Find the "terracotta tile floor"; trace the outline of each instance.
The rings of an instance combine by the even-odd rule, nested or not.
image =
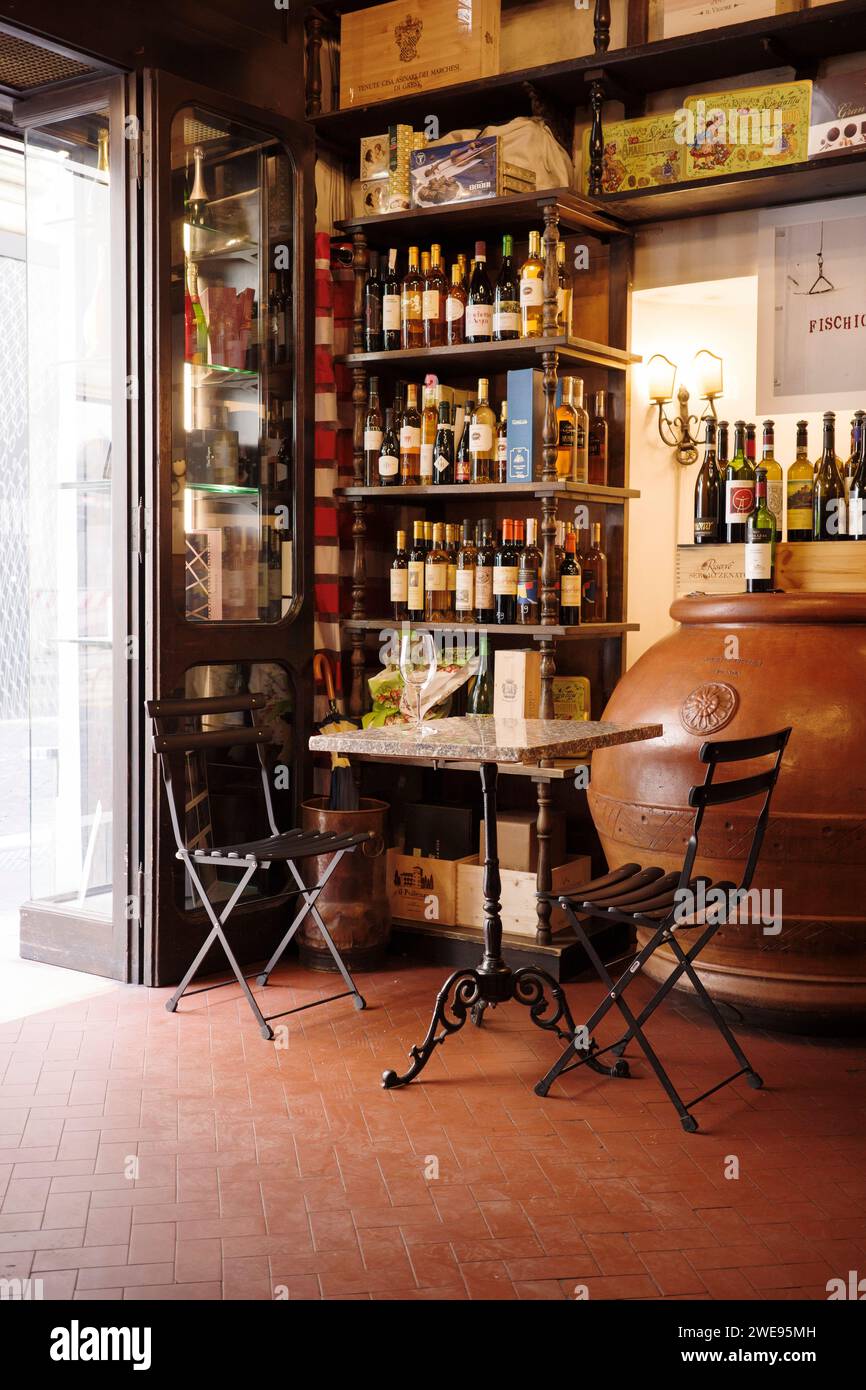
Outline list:
[[[185,1002],[173,1017],[162,1008],[169,991],[123,988],[0,1027],[0,1277],[38,1277],[50,1299],[569,1299],[583,1285],[592,1299],[826,1298],[826,1280],[866,1266],[865,1047],[740,1031],[767,1088],[757,1093],[739,1082],[702,1105],[700,1134],[687,1136],[644,1062],[636,1057],[631,1080],[610,1081],[582,1070],[563,1079],[545,1101],[531,1091],[561,1044],[531,1026],[525,1009],[513,1003],[492,1013],[480,1032],[469,1025],[438,1050],[419,1083],[388,1094],[377,1083],[424,1034],[443,968],[400,966],[363,979],[368,1011],[358,1014],[345,999],[290,1019],[283,1048],[263,1042],[238,991],[232,988]],[[731,1069],[720,1039],[686,1001],[657,1014],[650,1032],[687,1095],[699,1093]],[[333,991],[332,981],[291,965],[269,985],[269,1012]],[[568,986],[575,1018],[585,1017],[600,993],[597,982]]]

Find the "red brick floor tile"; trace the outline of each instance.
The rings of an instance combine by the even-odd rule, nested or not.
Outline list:
[[[477,1262],[463,1266],[462,1271],[468,1294],[471,1299],[490,1300],[516,1300],[518,1295],[504,1262],[495,1261]]]
[[[642,1258],[646,1269],[664,1296],[677,1296],[696,1293],[701,1294],[706,1293],[706,1283],[681,1252],[670,1251],[645,1253]]]
[[[652,1279],[646,1275],[624,1275],[618,1276],[591,1278],[580,1281],[581,1286],[587,1289],[589,1299],[621,1300],[653,1298],[658,1296],[658,1290]],[[567,1296],[575,1297],[574,1289],[569,1289],[568,1280],[562,1285]]]
[[[221,1242],[216,1239],[178,1241],[176,1246],[175,1267],[175,1278],[178,1283],[204,1283],[222,1280],[222,1261]]]

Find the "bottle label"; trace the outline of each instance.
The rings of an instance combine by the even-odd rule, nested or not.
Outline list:
[[[383,297],[382,326],[385,331],[399,331],[401,324],[401,305],[400,296],[396,294],[387,294]]]
[[[425,588],[428,593],[437,592],[445,592],[448,588],[448,562],[444,560],[428,560],[425,567]]]
[[[399,469],[399,460],[397,456],[383,454],[379,456],[378,465],[378,469],[380,477],[393,477],[397,476]]]
[[[708,536],[715,535],[718,528],[718,522],[716,517],[700,517],[696,516],[694,522],[694,537],[707,535]]]
[[[508,452],[507,445],[507,435],[500,435],[497,437],[496,454],[497,462],[502,463],[507,463]]]
[[[450,296],[446,301],[446,322],[452,323],[464,317],[464,305],[461,299],[456,296]]]
[[[542,306],[544,301],[544,283],[542,277],[528,277],[521,278],[520,287],[520,299],[522,307],[535,307]]]
[[[571,289],[559,286],[557,290],[557,324],[563,332],[569,332],[571,324],[571,311],[572,293]]]
[[[477,610],[485,611],[491,608],[493,596],[493,576],[491,566],[477,566],[475,572],[475,606]]]
[[[408,570],[404,568],[396,569],[392,568],[390,572],[390,598],[393,603],[406,603],[408,599],[409,588],[408,583]]]
[[[406,453],[419,453],[421,446],[421,432],[420,427],[408,425],[401,426],[400,437],[400,442],[401,452]]]
[[[455,465],[455,478],[458,483],[469,483],[471,480],[471,463],[469,459],[458,459]]]
[[[561,576],[561,594],[560,599],[562,606],[580,608],[582,592],[581,574],[573,575],[569,574]]]
[[[437,473],[441,473],[450,466],[452,460],[442,454],[438,454],[433,461],[433,467]]]
[[[783,485],[781,480],[773,480],[767,479],[766,485],[767,491],[767,506],[774,516],[776,523],[776,531],[781,533],[782,523],[783,501]]]
[[[421,320],[422,316],[422,295],[420,291],[404,291],[402,298],[402,317],[404,322]]]
[[[521,570],[518,576],[517,595],[519,603],[526,606],[537,604],[539,600],[538,570],[525,571]]]
[[[438,321],[440,314],[440,294],[438,290],[427,290],[423,291],[422,306],[423,319],[427,320]]]
[[[467,612],[473,609],[475,602],[475,571],[473,567],[456,570],[455,608],[457,612]]]
[[[788,532],[795,531],[806,531],[811,534],[813,523],[813,486],[810,478],[801,480],[789,480],[787,484],[787,491],[788,513],[787,518]]]
[[[771,542],[772,532],[766,531],[766,540],[759,540],[754,537],[748,539],[745,549],[745,579],[750,580],[770,580],[772,572],[772,546]]]
[[[422,444],[420,455],[420,472],[422,478],[429,478],[433,476],[434,460],[434,446],[431,442],[430,444]]]
[[[493,433],[492,428],[489,424],[482,422],[477,422],[470,425],[469,438],[470,450],[475,453],[489,454],[493,447]]]
[[[558,448],[563,449],[572,449],[575,443],[576,433],[574,421],[566,416],[559,421],[558,440]]]
[[[492,306],[487,304],[472,304],[467,306],[466,315],[466,333],[468,337],[490,338],[492,334]]]
[[[727,480],[725,492],[726,504],[725,517],[726,523],[743,523],[748,515],[754,508],[754,496],[755,486],[753,481],[735,480]]]
[[[848,534],[854,537],[860,537],[864,535],[864,499],[858,496],[849,498],[848,513]],[[791,524],[789,515],[789,529]]]
[[[381,448],[383,437],[383,431],[379,430],[368,429],[364,431],[364,448],[365,452],[378,452]]]
[[[516,596],[517,590],[518,570],[517,566],[507,566],[501,565],[493,567],[492,591],[494,595],[505,596]]]
[[[508,332],[520,333],[520,316],[518,308],[512,309],[497,308],[494,313],[493,325],[495,333],[500,334]]]
[[[424,605],[424,583],[425,561],[410,561],[407,573],[407,597],[409,609],[415,611],[423,610]]]

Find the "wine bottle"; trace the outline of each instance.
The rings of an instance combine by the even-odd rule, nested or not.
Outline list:
[[[727,466],[725,478],[725,539],[727,543],[744,543],[746,520],[754,505],[754,495],[755,479],[753,466],[746,456],[746,424],[742,419],[734,422],[734,454]]]
[[[493,583],[493,570],[495,554],[494,536],[495,532],[493,519],[484,518],[478,524],[478,536],[476,546],[475,593],[475,621],[479,624],[491,623],[494,618]]]
[[[372,375],[369,379],[367,410],[364,423],[364,441],[365,483],[369,486],[376,486],[380,481],[378,465],[384,433],[382,413],[379,398],[379,378]]]
[[[826,411],[823,418],[823,452],[815,470],[813,501],[813,540],[826,541],[844,539],[847,531],[847,520],[845,512],[844,487],[835,450],[835,413]]]
[[[478,399],[471,417],[469,437],[469,444],[471,459],[471,475],[473,483],[492,483],[496,449],[495,442],[496,416],[488,401],[489,385],[488,379],[480,378],[478,384]]]
[[[575,455],[573,481],[584,483],[589,482],[589,417],[584,405],[584,381],[580,378],[573,378],[573,387],[572,404],[575,414]]]
[[[561,240],[557,244],[556,260],[557,264],[557,333],[564,336],[570,335],[572,328],[572,317],[573,285],[572,276],[567,260],[567,247],[565,241]]]
[[[608,582],[607,577],[607,557],[601,546],[601,523],[593,522],[591,526],[591,543],[586,553],[581,560],[582,582],[582,595],[581,618],[584,623],[602,623],[607,621]]]
[[[534,518],[528,518],[526,522],[526,537],[525,544],[521,550],[518,565],[517,610],[517,622],[524,625],[537,625],[540,620],[540,575],[542,559],[537,543],[538,533],[538,521]]]
[[[383,324],[382,320],[383,302],[383,286],[379,274],[379,256],[377,252],[370,251],[369,273],[364,288],[364,351],[369,352],[380,352],[383,348]]]
[[[451,284],[448,289],[445,307],[445,341],[448,346],[461,345],[465,340],[467,291],[463,282],[463,274],[459,263],[453,263]]]
[[[482,240],[475,243],[475,267],[470,281],[466,312],[466,343],[490,342],[492,337],[493,317],[493,293],[486,267],[486,244]]]
[[[472,523],[465,518],[462,525],[462,543],[459,548],[456,561],[455,618],[462,622],[472,622],[475,605],[475,577],[478,552],[472,538]]]
[[[851,447],[850,454],[841,471],[845,498],[847,508],[851,485],[858,465],[861,438],[864,428],[864,412],[859,410],[854,413],[851,423]]]
[[[475,407],[475,401],[467,400],[464,409],[464,417],[462,434],[456,452],[454,481],[458,484],[469,484],[472,479],[472,463],[470,439],[471,420]]]
[[[407,388],[407,400],[400,423],[400,480],[403,486],[419,485],[420,481],[421,434],[421,417],[417,407],[417,386],[410,383]]]
[[[387,351],[400,350],[402,341],[401,306],[401,284],[396,270],[398,251],[392,247],[388,254],[387,268],[384,274],[382,284],[382,319],[383,349]]]
[[[209,361],[207,324],[198,291],[198,275],[197,266],[194,261],[189,261],[187,266],[188,300],[186,335],[186,360],[194,364],[205,364]]]
[[[430,257],[430,268],[424,280],[422,304],[422,313],[425,347],[435,347],[444,345],[446,340],[445,325],[446,298],[448,291],[448,284],[441,262],[441,246],[435,243],[431,246]]]
[[[514,522],[505,518],[502,523],[502,540],[494,556],[493,573],[494,621],[500,625],[511,625],[516,623],[518,562],[519,557],[514,547]]]
[[[592,485],[607,486],[608,464],[608,426],[606,417],[605,394],[604,390],[597,390],[592,397],[593,412],[590,418],[587,438],[588,448],[588,480]]]
[[[574,390],[574,379],[566,376],[562,380],[562,400],[556,410],[557,436],[556,471],[558,479],[576,481],[576,451],[577,417],[573,402]]]
[[[488,646],[489,642],[487,633],[483,632],[479,635],[479,666],[468,702],[467,713],[474,716],[491,716],[493,709],[493,688],[489,668]]]
[[[796,425],[796,453],[794,462],[789,466],[787,474],[787,538],[789,542],[811,542],[813,538],[812,532],[813,512],[814,468],[809,456],[808,441],[808,422],[800,419]]]
[[[401,283],[401,345],[403,349],[412,349],[424,346],[424,334],[422,313],[423,279],[420,272],[419,249],[413,246],[409,248],[407,271]]]
[[[455,615],[457,576],[457,559],[460,546],[460,529],[457,524],[450,523],[445,525],[445,547],[449,555],[448,572],[448,617],[453,619]]]
[[[521,267],[519,285],[521,312],[521,333],[523,337],[540,337],[543,333],[544,277],[545,264],[541,254],[541,234],[537,231],[530,231],[529,238],[528,254]]]
[[[866,540],[866,425],[860,433],[858,458],[852,474],[849,492],[848,511],[848,538],[855,540]]]
[[[705,449],[703,461],[696,479],[694,497],[694,541],[695,545],[720,543],[722,527],[722,485],[716,455],[716,421],[708,417],[705,428]]]
[[[385,426],[377,463],[378,482],[382,486],[395,486],[399,484],[400,457],[400,446],[394,424],[394,411],[391,407],[385,411]]]
[[[421,415],[420,481],[422,485],[430,485],[434,480],[434,466],[435,444],[438,427],[437,388],[432,382],[423,386],[423,408]]]
[[[409,561],[406,544],[406,530],[398,530],[396,536],[396,551],[390,570],[390,595],[394,621],[399,622],[408,617],[408,575]]]
[[[774,457],[774,421],[766,419],[763,423],[762,456],[761,464],[766,476],[766,501],[768,509],[775,516],[775,541],[781,541],[783,520],[783,475],[781,466]]]
[[[576,540],[573,530],[566,531],[564,543],[564,555],[559,576],[560,598],[560,623],[565,626],[578,626],[581,621],[582,591],[582,581],[581,568],[577,557]]]
[[[507,442],[507,401],[502,401],[500,408],[500,419],[497,425],[496,434],[496,449],[495,480],[499,485],[504,484],[508,481],[507,474],[508,453]]]
[[[424,536],[424,521],[414,521],[413,526],[413,545],[408,557],[407,596],[407,607],[410,618],[423,616],[425,608],[425,572],[427,552]]]
[[[425,574],[425,620],[431,622],[446,621],[450,618],[449,607],[448,572],[449,558],[445,545],[445,527],[443,523],[433,523],[433,547],[426,557]]]
[[[203,169],[204,161],[204,150],[197,145],[193,152],[194,171],[193,184],[189,197],[188,206],[188,220],[191,225],[198,226],[205,226],[205,215],[208,199]]]
[[[433,452],[433,485],[449,485],[455,482],[454,451],[454,433],[450,415],[450,404],[446,401],[441,401],[438,410],[438,425]]]
[[[502,240],[502,263],[496,285],[493,318],[493,341],[502,341],[518,339],[520,335],[520,303],[518,278],[512,261],[513,249],[513,237],[506,233]]]
[[[767,476],[762,464],[755,470],[755,505],[747,520],[746,527],[745,562],[746,593],[759,593],[774,590],[775,583],[776,520],[767,503]]]

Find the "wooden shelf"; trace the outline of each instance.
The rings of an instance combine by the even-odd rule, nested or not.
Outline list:
[[[402,349],[389,352],[355,352],[336,357],[336,361],[350,367],[359,366],[408,370],[414,367],[446,363],[452,374],[470,374],[476,371],[495,372],[531,366],[539,362],[545,352],[557,351],[560,364],[596,365],[615,370],[625,370],[629,365],[642,361],[640,357],[625,350],[578,338],[562,336],[428,348]]]
[[[577,626],[552,625],[490,624],[463,623],[455,621],[443,622],[432,622],[419,618],[409,620],[419,627],[429,631],[464,633],[485,633],[489,635],[520,636],[537,640],[545,639],[574,640],[599,640],[621,637],[624,633],[639,631],[639,623],[588,623]],[[342,626],[348,630],[379,631],[392,630],[402,625],[392,618],[382,617],[378,618],[351,618],[341,620]]]
[[[538,98],[568,111],[586,104],[584,83],[590,73],[602,71],[636,115],[643,97],[670,88],[696,88],[699,84],[790,65],[801,76],[812,76],[818,62],[827,57],[856,52],[866,47],[866,9],[861,0],[838,0],[818,7],[597,54],[589,54],[555,63],[507,72],[475,82],[462,83],[363,106],[355,106],[313,117],[311,122],[319,136],[357,158],[360,137],[382,133],[394,121],[422,123],[434,100],[442,131],[467,125],[467,118],[477,119],[480,84],[483,91],[483,115],[486,125],[533,113],[533,104]],[[330,12],[365,7],[365,0],[325,0],[317,7]]]
[[[367,499],[394,505],[428,504],[437,500],[462,499],[467,502],[479,502],[486,499],[532,498],[537,499],[549,496],[617,505],[640,497],[640,492],[633,489],[577,483],[562,480],[546,483],[539,481],[501,484],[491,483],[450,484],[446,485],[350,486],[334,489],[334,495],[348,500]]]
[[[600,210],[598,202],[567,189],[552,189],[523,194],[422,208],[351,219],[336,224],[338,230],[349,232],[359,229],[364,231],[369,245],[387,247],[396,242],[415,243],[420,237],[423,241],[426,224],[441,241],[468,231],[477,236],[479,228],[507,232],[539,227],[542,221],[541,208],[553,205],[558,209],[560,231],[588,231],[604,237],[630,233],[627,226]]]

